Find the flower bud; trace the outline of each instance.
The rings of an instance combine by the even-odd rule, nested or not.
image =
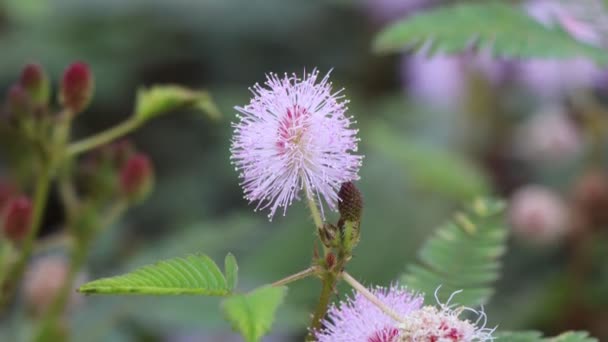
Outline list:
[[[20,84],[14,84],[10,89],[8,93],[8,97],[7,101],[8,105],[8,110],[12,118],[21,118],[25,117],[31,113],[31,100],[26,90]]]
[[[121,191],[131,202],[138,202],[144,199],[150,193],[153,183],[153,170],[152,165],[148,157],[142,154],[133,154],[123,166],[121,171],[120,178]]]
[[[341,220],[357,222],[360,221],[362,213],[363,205],[363,200],[360,192],[355,185],[351,182],[343,183],[338,193],[340,200],[338,204],[339,212],[341,216]]]
[[[93,76],[88,65],[81,62],[76,62],[69,66],[64,73],[61,85],[59,103],[65,108],[73,112],[74,114],[82,112],[89,104],[92,98],[94,85]]]
[[[549,243],[554,242],[562,238],[567,232],[568,218],[566,214],[567,209],[565,204],[559,196],[549,189],[535,185],[530,185],[519,189],[513,196],[510,202],[509,211],[509,218],[514,231],[518,236],[528,241],[534,241],[540,243]]]
[[[20,82],[22,86],[27,92],[33,103],[36,105],[44,106],[48,104],[50,95],[50,82],[48,76],[40,64],[27,64],[22,71]]]
[[[3,228],[5,236],[14,241],[19,241],[25,237],[30,228],[32,216],[32,204],[29,198],[24,196],[20,196],[9,201],[4,214],[4,221]]]

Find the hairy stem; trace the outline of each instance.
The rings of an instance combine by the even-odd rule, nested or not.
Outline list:
[[[143,121],[133,116],[127,120],[109,129],[79,141],[70,144],[67,148],[67,156],[74,156],[90,150],[108,143],[133,131],[143,124]]]
[[[398,322],[402,322],[403,319],[396,312],[386,305],[366,288],[365,286],[360,283],[347,272],[343,272],[341,276],[347,283],[371,302],[387,315],[389,316]]]
[[[327,271],[322,275],[322,289],[318,304],[317,304],[309,329],[309,333],[306,340],[309,341],[315,341],[314,333],[320,329],[322,320],[325,316],[327,312],[330,303],[331,297],[334,291],[338,278],[333,272]]]
[[[282,286],[308,277],[315,274],[319,272],[319,268],[315,266],[311,266],[310,268],[304,270],[286,277],[275,282],[271,284],[271,286],[276,287]]]
[[[17,284],[23,276],[27,264],[33,252],[34,242],[42,223],[43,214],[46,208],[51,178],[49,165],[45,165],[37,180],[34,197],[33,210],[31,225],[24,239],[22,250],[20,257],[14,266],[10,269],[9,274],[6,278],[5,284],[2,284],[2,291],[0,291],[0,310],[3,310],[10,300],[15,290]]]
[[[317,206],[312,197],[308,196],[308,193],[307,195],[307,200],[308,204],[314,223],[317,228],[322,228],[323,226],[323,221]]]

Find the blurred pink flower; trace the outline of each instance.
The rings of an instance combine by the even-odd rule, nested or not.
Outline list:
[[[608,14],[601,0],[584,0],[570,1],[548,0],[532,0],[525,3],[524,7],[528,14],[547,27],[553,27],[558,25],[576,39],[582,42],[598,46],[601,45],[608,28]]]
[[[546,102],[554,101],[574,91],[593,87],[602,74],[601,70],[593,61],[583,58],[575,58],[571,59],[531,59],[520,62],[517,78],[522,85],[535,96]]]
[[[256,210],[270,208],[269,218],[272,218],[278,208],[283,207],[283,215],[294,199],[299,199],[299,192],[304,188],[307,197],[317,202],[323,215],[322,199],[332,210],[336,210],[340,186],[345,182],[357,180],[362,157],[351,153],[357,151],[357,130],[349,127],[353,124],[352,118],[345,115],[347,102],[340,90],[332,93],[329,73],[317,83],[318,71],[314,70],[300,78],[295,75],[280,78],[275,74],[268,74],[265,88],[257,83],[251,90],[254,95],[249,104],[243,107],[237,107],[239,121],[233,125],[235,129],[231,147],[232,161],[240,175],[246,199],[257,204]]]
[[[348,298],[337,305],[331,306],[323,323],[324,328],[315,334],[318,342],[342,342],[353,341],[376,342],[397,342],[399,333],[399,323],[384,313],[374,304],[360,294],[356,292],[353,298]],[[394,286],[390,288],[376,287],[370,291],[397,314],[404,317],[421,308],[423,304],[423,297],[412,293],[403,288]]]
[[[463,97],[466,92],[466,80],[467,80],[462,57],[458,56],[436,55],[429,57],[423,53],[419,53],[411,56],[404,56],[402,64],[402,73],[411,98],[419,103],[438,109],[452,109],[460,107]]]
[[[66,258],[59,256],[46,256],[36,259],[29,267],[24,278],[24,293],[25,301],[29,309],[36,315],[40,315],[46,312],[59,292],[67,281],[69,264]],[[80,303],[84,297],[73,290],[70,290],[70,295],[68,305],[69,309]],[[75,284],[75,288],[86,281],[85,273],[80,273],[77,277]]]
[[[384,24],[404,18],[416,11],[431,6],[436,0],[364,0],[363,4],[365,12],[371,17],[371,19],[380,24]]]
[[[554,105],[549,105],[544,107],[537,113],[531,116],[515,134],[515,154],[523,159],[534,162],[558,162],[571,160],[582,152],[584,145],[583,138],[577,127],[569,118],[564,108]]]
[[[510,201],[508,216],[514,232],[518,236],[527,241],[533,241],[539,243],[552,243],[557,241],[563,237],[567,233],[568,223],[567,207],[563,200],[555,193],[551,190],[542,186],[534,185],[529,185],[519,189],[512,197]]]

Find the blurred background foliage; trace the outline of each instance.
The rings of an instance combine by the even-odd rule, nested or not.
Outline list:
[[[427,63],[409,54],[377,57],[370,52],[373,35],[387,22],[438,1],[252,0],[3,0],[0,4],[0,88],[8,89],[24,63],[34,61],[43,64],[56,81],[64,65],[74,60],[88,61],[97,77],[93,106],[76,120],[76,138],[121,122],[132,110],[137,88],[155,83],[175,83],[210,90],[224,115],[218,122],[194,115],[172,115],[153,121],[131,137],[141,151],[147,151],[155,165],[157,183],[151,198],[129,212],[125,220],[107,229],[92,251],[86,272],[90,278],[117,274],[160,259],[202,251],[218,261],[230,250],[240,260],[240,288],[246,291],[309,266],[315,232],[302,202],[295,205],[285,217],[278,216],[271,223],[243,200],[237,177],[229,161],[229,146],[235,112],[232,107],[249,102],[248,87],[263,80],[266,72],[302,72],[316,67],[325,72],[331,69],[335,88],[345,88],[360,132],[362,153],[366,155],[359,184],[365,199],[361,241],[349,269],[366,284],[389,284],[399,277],[426,237],[466,200],[488,193],[509,197],[524,184],[542,184],[566,199],[572,199],[571,188],[590,166],[605,171],[603,158],[588,163],[590,144],[604,156],[604,137],[589,142],[608,114],[602,103],[608,89],[601,70],[595,68],[591,82],[581,81],[575,65],[539,66],[546,73],[527,83],[519,77],[532,74],[527,63],[511,60],[478,61],[476,56],[459,56],[456,61],[441,57]],[[501,329],[541,329],[550,334],[572,328],[590,329],[594,335],[608,338],[608,266],[600,262],[608,253],[605,223],[580,249],[575,231],[538,242],[530,231],[511,238],[498,291],[487,308],[490,325],[499,324]],[[89,297],[72,312],[73,341],[238,341],[218,312],[215,298]],[[271,341],[291,340],[301,336],[320,286],[312,278],[291,286],[286,305],[281,307]],[[568,128],[543,123],[540,128],[519,128],[544,111],[566,113]],[[12,317],[1,323],[2,340],[19,340],[28,323]],[[61,229],[61,207],[50,205],[42,232],[46,237]],[[588,126],[590,115],[600,115]],[[574,265],[583,261],[584,272]]]

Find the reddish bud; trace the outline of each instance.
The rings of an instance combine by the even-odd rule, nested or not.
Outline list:
[[[32,216],[32,204],[29,198],[21,196],[11,200],[7,205],[4,215],[4,226],[3,224],[4,234],[10,239],[16,241],[20,240],[25,237],[30,228]]]
[[[31,99],[36,105],[48,105],[50,94],[50,81],[44,69],[38,64],[27,64],[22,71],[20,82],[22,87],[25,88]]]
[[[122,168],[120,176],[120,183],[123,194],[130,200],[135,202],[143,200],[147,196],[151,189],[153,184],[153,170],[152,165],[148,157],[142,154],[135,154],[129,158]]]
[[[61,83],[60,96],[59,100],[62,106],[70,110],[74,113],[80,113],[87,107],[91,100],[93,92],[94,84],[93,76],[88,65],[81,62],[76,62],[69,66],[64,73],[63,78]]]
[[[4,181],[0,181],[0,211],[2,211],[8,203],[10,199],[14,197],[17,193],[17,189],[14,184]]]
[[[608,179],[602,170],[591,170],[582,176],[576,183],[574,189],[574,202],[576,210],[589,228],[603,227],[608,221]]]
[[[8,93],[8,111],[12,117],[24,117],[31,113],[31,100],[26,90],[19,84],[14,84],[10,89]]]
[[[327,268],[330,269],[336,264],[336,258],[335,254],[330,252],[330,253],[327,254],[325,259],[326,265]]]

